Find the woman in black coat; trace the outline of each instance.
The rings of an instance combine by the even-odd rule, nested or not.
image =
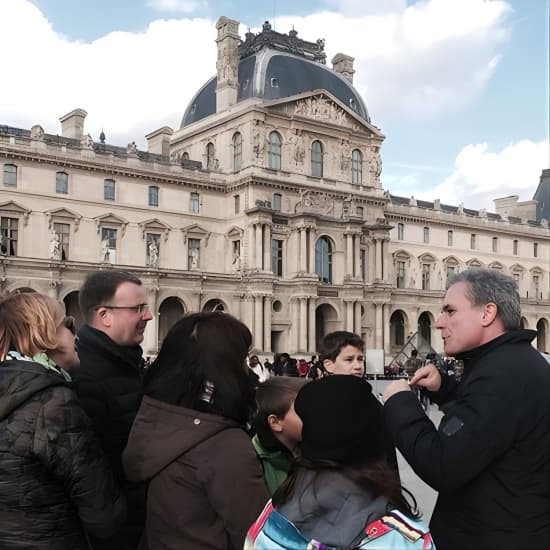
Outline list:
[[[91,429],[89,420],[79,405],[70,383],[70,377],[62,367],[71,368],[77,365],[78,360],[74,351],[74,321],[64,316],[64,308],[59,302],[37,293],[6,294],[0,298],[0,546],[4,550],[84,550],[88,548],[86,532],[102,537],[108,536],[123,522],[126,512],[126,503],[115,482],[107,461]]]

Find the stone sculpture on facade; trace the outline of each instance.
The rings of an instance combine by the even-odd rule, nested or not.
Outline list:
[[[62,260],[62,246],[59,237],[58,233],[56,231],[52,231],[50,240],[49,251],[49,256],[51,260],[60,261]]]
[[[90,134],[88,134],[90,133],[83,135],[80,141],[81,147],[85,149],[93,149],[94,147],[94,143],[92,138]]]
[[[159,254],[158,245],[155,239],[151,239],[148,244],[149,267],[157,268],[158,266],[159,258]]]
[[[44,129],[39,125],[33,125],[31,129],[31,139],[41,140],[44,139]]]
[[[199,249],[194,247],[191,247],[189,251],[189,269],[198,269],[199,267]]]
[[[111,263],[111,260],[110,256],[111,250],[109,244],[109,240],[104,238],[101,242],[101,261],[104,262]]]

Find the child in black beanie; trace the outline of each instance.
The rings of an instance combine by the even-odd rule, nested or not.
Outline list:
[[[410,493],[412,504],[406,499],[397,474],[387,463],[382,413],[378,402],[372,393],[370,384],[355,376],[333,375],[307,385],[300,390],[295,401],[295,411],[303,421],[301,455],[299,466],[279,489],[249,531],[245,544],[245,550],[261,550],[287,548],[299,549],[371,548],[402,549],[434,549],[428,529],[418,518],[416,502]]]

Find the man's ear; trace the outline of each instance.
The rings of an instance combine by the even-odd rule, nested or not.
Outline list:
[[[323,361],[323,365],[326,370],[331,373],[333,372],[333,367],[334,363],[332,360],[328,359],[324,359]]]
[[[283,427],[282,427],[280,419],[274,414],[272,414],[267,417],[268,424],[272,432],[279,433],[283,431]]]
[[[109,312],[110,311],[106,308],[101,307],[96,310],[94,317],[94,324],[97,328],[101,329],[101,327],[110,327],[111,323]]]
[[[483,308],[482,322],[482,326],[486,327],[491,325],[497,318],[498,309],[496,304],[492,302],[488,302]]]

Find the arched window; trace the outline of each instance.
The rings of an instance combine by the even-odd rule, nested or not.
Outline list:
[[[56,193],[68,194],[68,175],[66,172],[62,171],[58,171],[56,174]]]
[[[268,143],[268,168],[276,170],[281,170],[281,136],[276,132],[274,131],[269,134]]]
[[[189,154],[188,152],[184,152],[182,155],[182,160],[189,160]]]
[[[233,150],[233,171],[240,171],[242,162],[242,137],[240,133],[236,132],[233,136],[232,140]]]
[[[431,345],[431,319],[427,312],[423,312],[420,316],[418,320],[418,331],[420,336],[426,343]]]
[[[313,141],[311,148],[311,175],[314,177],[323,177],[323,150],[322,145],[320,141]]]
[[[206,154],[207,168],[210,169],[214,168],[215,160],[215,149],[214,144],[210,142],[210,143],[207,144],[206,149]]]
[[[315,250],[315,262],[316,272],[322,283],[332,283],[332,246],[330,241],[327,237],[323,236],[316,241]]]
[[[358,185],[362,185],[362,155],[359,149],[354,149],[352,153],[352,183]]]
[[[282,195],[279,193],[274,193],[272,199],[272,209],[276,211],[281,211],[282,203]]]
[[[390,344],[392,347],[401,346],[405,343],[405,322],[401,311],[395,311],[390,318]]]

